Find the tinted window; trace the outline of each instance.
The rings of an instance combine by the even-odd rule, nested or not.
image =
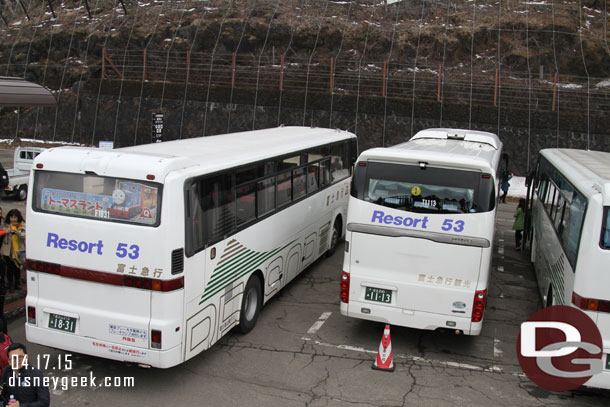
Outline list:
[[[257,187],[257,216],[262,216],[270,212],[275,209],[276,194],[275,185],[275,176],[258,182]]]
[[[350,163],[351,161],[349,155],[348,142],[332,145],[331,148],[330,156],[331,174],[331,178],[333,183],[339,180],[347,178],[350,174]]]
[[[306,169],[307,168],[303,167],[292,171],[293,183],[293,198],[295,201],[306,194],[306,187],[307,183],[306,176]]]
[[[201,250],[209,243],[219,240],[235,231],[235,204],[232,191],[232,174],[221,174],[212,177],[194,182],[191,186],[189,193],[189,206],[191,213],[191,222],[188,222],[187,230],[193,247],[187,247],[187,252],[191,252]]]
[[[357,198],[381,205],[413,212],[458,213],[486,212],[493,209],[494,200],[489,198],[494,195],[493,181],[491,177],[484,177],[480,172],[452,170],[430,167],[423,170],[413,165],[368,162],[366,166],[358,166],[355,173],[353,192]]]
[[[606,249],[610,249],[610,207],[604,207],[604,214],[602,227],[601,240],[600,244],[602,248]]]
[[[567,257],[573,268],[574,269],[576,265],[577,256],[581,233],[586,207],[586,201],[579,193],[575,193],[571,202],[566,202],[564,217],[559,233],[561,242]]]
[[[236,202],[236,219],[238,227],[252,220],[256,217],[255,201],[256,201],[256,183],[250,183],[236,188],[237,201]]]
[[[292,182],[291,171],[287,171],[283,173],[280,173],[277,177],[277,203],[278,207],[286,204],[292,201]]]

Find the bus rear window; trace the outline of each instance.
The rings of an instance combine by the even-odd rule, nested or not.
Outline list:
[[[142,225],[157,226],[159,222],[161,191],[161,185],[156,183],[86,174],[65,173],[45,171],[36,171],[34,179],[34,193],[32,201],[33,210],[37,211],[84,218],[89,218],[110,221],[118,221]]]
[[[393,208],[405,210],[412,212],[433,213],[465,213],[486,212],[492,210],[495,205],[495,191],[492,177],[483,177],[481,173],[476,171],[454,170],[432,167],[422,168],[416,165],[370,162],[365,166],[356,166],[355,184],[353,189],[358,199]]]

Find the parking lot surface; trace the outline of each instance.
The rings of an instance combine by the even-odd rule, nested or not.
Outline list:
[[[344,317],[339,312],[339,282],[343,253],[339,249],[331,258],[319,260],[306,270],[265,306],[253,331],[246,335],[230,332],[209,350],[178,366],[167,370],[149,369],[71,353],[72,368],[59,365],[67,353],[36,345],[30,345],[30,356],[50,359],[44,373],[59,383],[52,387],[52,404],[70,406],[146,405],[269,406],[451,406],[455,405],[482,406],[533,406],[552,405],[607,406],[610,391],[582,388],[568,392],[549,392],[533,384],[522,372],[516,356],[516,341],[520,324],[540,307],[534,274],[528,259],[528,252],[516,252],[513,246],[512,217],[516,204],[501,204],[498,213],[490,291],[482,334],[478,336],[457,335],[450,331],[425,331],[391,326],[391,342],[396,370],[391,373],[371,369],[383,332],[383,324]],[[118,382],[126,378],[133,378],[133,386],[100,387],[99,379],[109,376]],[[96,386],[60,385],[73,377],[97,377]],[[14,340],[24,341],[23,317],[9,325]]]

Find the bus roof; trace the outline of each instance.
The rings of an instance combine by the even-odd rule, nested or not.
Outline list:
[[[456,140],[465,141],[488,144],[498,150],[503,145],[497,135],[492,133],[473,130],[441,128],[434,128],[420,131],[411,138],[410,141],[421,139],[452,140]]]
[[[606,152],[574,149],[543,149],[539,153],[549,160],[553,165],[559,169],[562,173],[576,188],[589,197],[600,192],[602,196],[603,205],[610,205],[610,153]]]
[[[416,164],[423,162],[445,167],[463,169],[475,169],[495,175],[499,163],[502,144],[497,136],[491,133],[454,129],[430,129],[419,132],[407,142],[386,148],[374,148],[361,153],[359,160],[388,161]]]
[[[170,171],[192,167],[199,167],[202,173],[212,172],[266,159],[267,158],[307,149],[322,144],[335,142],[356,136],[346,131],[318,128],[294,127],[278,127],[276,128],[162,142],[108,150],[83,147],[65,147],[53,148],[39,156],[38,160],[44,162],[44,169],[54,171],[85,172],[90,171],[100,175],[109,175],[137,179],[141,179],[149,174],[155,175],[155,179],[163,180]],[[135,166],[136,160],[140,165]],[[74,167],[77,162],[78,168]]]

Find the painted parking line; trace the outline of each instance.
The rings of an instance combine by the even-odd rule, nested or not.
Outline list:
[[[310,328],[307,332],[308,335],[315,335],[323,325],[333,312],[325,312],[321,314],[321,315],[318,319]]]
[[[442,361],[427,359],[422,357],[405,355],[406,354],[394,354],[393,356],[395,360],[400,359],[404,361],[409,361],[424,364],[428,364],[432,366],[447,367],[465,370],[496,373],[503,373],[503,369],[501,366],[493,365],[490,367],[483,367],[470,364],[447,361]],[[315,340],[313,343],[318,346],[327,347],[343,350],[377,355],[378,350],[369,350],[362,347],[347,345],[339,345],[331,344]],[[309,341],[312,339],[306,338],[301,338]]]

